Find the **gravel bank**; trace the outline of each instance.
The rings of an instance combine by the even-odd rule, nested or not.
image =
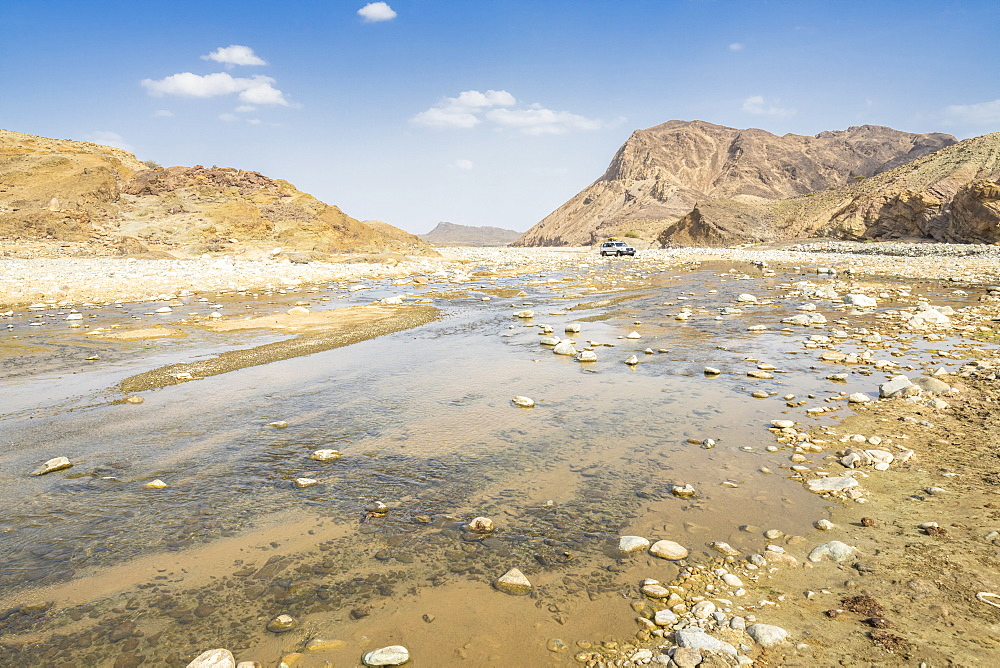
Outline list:
[[[82,258],[4,259],[0,265],[0,307],[15,308],[38,302],[65,305],[84,303],[153,301],[185,292],[220,292],[286,288],[310,283],[349,282],[420,275],[446,276],[460,283],[472,272],[483,270],[516,273],[553,270],[565,265],[633,262],[640,269],[665,268],[702,261],[728,261],[787,266],[822,267],[848,274],[946,280],[968,284],[1000,283],[1000,247],[946,244],[865,244],[845,242],[824,242],[797,246],[791,249],[693,248],[641,251],[636,258],[602,258],[589,248],[443,248],[440,257],[374,263],[358,260],[339,263],[294,264],[288,261],[251,261],[227,257],[187,260],[143,260],[128,258]]]

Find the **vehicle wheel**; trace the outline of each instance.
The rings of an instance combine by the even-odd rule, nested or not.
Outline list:
[[[616,255],[621,258],[622,254],[619,250]]]

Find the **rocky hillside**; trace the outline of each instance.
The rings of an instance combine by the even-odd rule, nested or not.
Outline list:
[[[425,242],[441,246],[505,246],[515,241],[521,236],[520,232],[496,227],[486,226],[474,227],[445,222],[441,222],[430,232],[419,236]]]
[[[41,239],[85,243],[92,254],[134,253],[148,251],[180,257],[221,251],[253,257],[265,253],[273,255],[275,247],[307,259],[344,251],[387,252],[434,252],[415,236],[383,223],[365,224],[287,183],[254,172],[231,168],[177,167],[150,169],[125,150],[89,143],[54,139],[0,130],[0,238],[10,240]]]
[[[1000,243],[1000,132],[960,142],[886,172],[842,186],[798,197],[775,200],[742,197],[703,201],[682,217],[662,230],[658,240],[665,245],[724,245],[775,240],[816,235],[850,239],[892,239],[918,237],[943,242]]]
[[[663,229],[692,212],[698,202],[742,198],[752,206],[755,201],[793,197],[844,185],[854,180],[871,177],[955,143],[955,138],[942,133],[916,134],[868,125],[818,134],[813,137],[788,134],[780,137],[758,129],[741,130],[698,121],[672,121],[644,130],[637,130],[619,150],[604,175],[524,234],[515,244],[525,246],[591,244],[610,236],[632,233],[650,240],[656,238]]]

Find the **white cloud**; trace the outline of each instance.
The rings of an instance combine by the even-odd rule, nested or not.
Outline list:
[[[740,51],[744,49],[744,44],[736,42],[728,45],[729,50],[734,51]]]
[[[488,121],[496,128],[516,130],[528,135],[562,134],[574,131],[587,131],[599,129],[606,125],[600,121],[563,111],[556,111],[544,108],[537,104],[520,109],[512,109],[517,103],[515,97],[507,91],[488,90],[484,92],[471,90],[460,93],[457,97],[445,98],[442,102],[411,118],[411,123],[422,126],[445,128],[471,128]]]
[[[230,113],[223,113],[218,116],[219,120],[227,122],[235,122],[239,120],[239,117],[234,114]]]
[[[469,170],[473,169],[474,165],[473,161],[466,159],[457,159],[453,164],[456,168],[464,170]]]
[[[474,90],[461,92],[457,97],[448,98],[431,108],[414,116],[411,120],[413,124],[434,127],[470,128],[483,122],[479,116],[483,110],[496,106],[510,106],[516,103],[515,98],[506,91],[489,90],[484,93]]]
[[[127,143],[121,135],[112,131],[101,130],[92,132],[84,136],[85,141],[120,148],[129,151],[134,151],[133,147]]]
[[[253,125],[259,125],[263,122],[259,119],[248,119],[248,124]]]
[[[165,110],[161,109],[154,112],[153,115],[155,117],[173,117],[174,115],[173,111]]]
[[[269,104],[289,106],[281,91],[274,87],[275,80],[271,77],[256,75],[250,78],[233,77],[227,73],[215,73],[204,75],[197,75],[190,72],[181,72],[159,80],[145,79],[141,82],[151,96],[159,97],[168,95],[205,98],[237,93],[240,101],[251,104]]]
[[[214,51],[207,55],[201,56],[202,60],[211,60],[217,62],[226,64],[230,68],[235,65],[254,66],[262,66],[268,64],[264,60],[257,56],[250,47],[241,45],[231,45],[227,47],[219,47]]]
[[[979,125],[989,125],[1000,124],[1000,99],[991,101],[978,103],[967,105],[951,105],[945,108],[945,114],[949,119]]]
[[[786,117],[791,116],[797,113],[796,109],[789,108],[785,108],[773,105],[766,105],[764,96],[756,95],[745,99],[742,106],[743,111],[753,114],[780,117]]]
[[[241,105],[235,108],[236,113],[246,113],[251,112],[256,110],[256,107],[252,105]]]
[[[564,111],[555,111],[539,107],[533,107],[528,109],[517,110],[503,109],[496,109],[489,111],[485,116],[499,126],[516,129],[527,135],[564,134],[573,131],[590,131],[602,128],[601,122]]]
[[[395,18],[398,14],[385,2],[373,2],[366,5],[357,11],[357,14],[361,16],[365,22],[379,22],[391,20]]]

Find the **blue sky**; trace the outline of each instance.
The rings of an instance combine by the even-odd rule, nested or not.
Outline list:
[[[442,221],[525,230],[599,176],[631,132],[677,118],[804,135],[869,123],[915,132],[944,131],[965,138],[1000,130],[1000,1],[747,2],[702,0],[535,0],[421,0],[294,2],[137,2],[2,0],[0,7],[0,127],[40,135],[115,144],[163,164],[236,166],[284,179],[360,219],[379,219],[420,234]]]

